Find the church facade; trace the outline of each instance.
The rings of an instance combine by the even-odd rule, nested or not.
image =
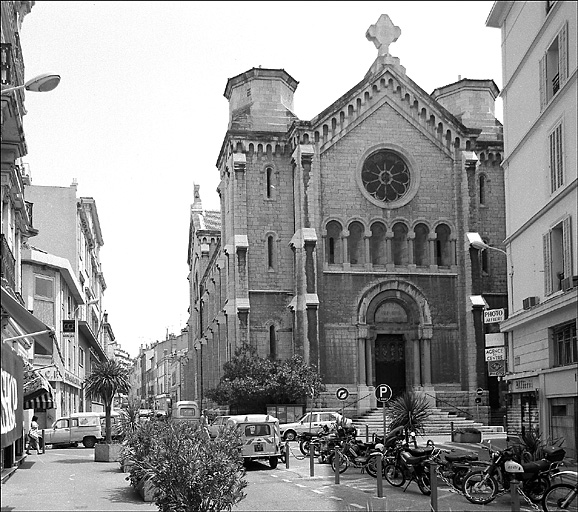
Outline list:
[[[385,14],[365,33],[378,49],[377,58],[361,82],[311,120],[299,120],[293,112],[293,98],[298,82],[284,70],[253,68],[228,80],[224,94],[229,102],[229,123],[218,159],[220,212],[204,211],[198,186],[191,210],[188,262],[190,270],[190,342],[197,375],[196,398],[219,383],[223,365],[244,342],[256,346],[261,356],[283,359],[298,353],[318,368],[328,389],[317,404],[324,407],[341,407],[334,390],[344,386],[359,413],[376,405],[374,386],[387,383],[395,395],[411,390],[424,392],[434,403],[473,408],[477,388],[483,388],[483,411],[500,408],[497,379],[489,377],[484,356],[483,310],[506,306],[506,260],[500,255],[470,248],[466,233],[477,232],[487,244],[499,246],[505,238],[504,179],[500,164],[503,148],[501,123],[494,118],[494,103],[499,91],[492,79],[463,79],[427,94],[406,75],[405,68],[388,51],[401,32]]]

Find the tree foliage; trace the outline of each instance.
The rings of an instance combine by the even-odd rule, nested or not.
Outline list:
[[[117,393],[121,393],[125,394],[129,392],[130,386],[128,369],[116,360],[112,359],[100,362],[93,366],[92,371],[85,379],[85,388],[87,396],[92,399],[101,400],[104,404],[105,408],[106,426],[106,443],[110,444],[112,442],[111,421],[111,410],[114,397]]]
[[[403,426],[406,432],[411,431],[415,432],[416,434],[423,433],[426,420],[430,414],[430,407],[426,397],[424,395],[411,392],[406,392],[392,401],[389,413],[392,419],[389,427],[390,431],[399,426]]]
[[[206,396],[218,403],[234,405],[245,412],[264,412],[267,404],[281,403],[286,404],[299,403],[309,397],[317,397],[325,388],[315,365],[307,365],[301,356],[294,356],[287,360],[275,360],[259,357],[256,348],[246,344],[236,350],[234,357],[223,365],[224,374],[219,384],[216,388],[207,391]]]

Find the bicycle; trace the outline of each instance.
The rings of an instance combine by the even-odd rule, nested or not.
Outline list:
[[[565,511],[576,512],[578,509],[578,480],[575,484],[567,483],[558,483],[550,486],[545,493],[542,500],[542,507],[545,512],[549,512],[565,510]],[[557,476],[568,475],[573,475],[574,477],[578,477],[578,473],[571,471],[564,471],[557,474]]]

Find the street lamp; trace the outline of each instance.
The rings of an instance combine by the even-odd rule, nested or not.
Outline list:
[[[37,76],[29,80],[23,85],[9,87],[1,89],[2,94],[11,92],[17,90],[23,89],[34,92],[49,92],[56,88],[60,82],[61,77],[58,75],[50,73],[46,73]]]
[[[506,251],[495,247],[490,246],[483,241],[479,233],[475,232],[467,232],[466,235],[468,242],[470,246],[476,249],[483,250],[488,249],[495,250],[502,253],[507,256]]]

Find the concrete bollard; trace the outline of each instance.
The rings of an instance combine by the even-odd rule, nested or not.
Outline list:
[[[46,447],[45,438],[45,429],[42,429],[42,434],[41,441],[38,442],[42,442],[42,453],[45,454],[45,445]]]
[[[340,474],[339,470],[341,461],[340,451],[336,449],[334,458],[335,462],[336,471],[335,472],[335,484],[339,484],[340,482]]]
[[[432,512],[438,512],[438,486],[436,469],[438,465],[434,463],[430,463],[430,482],[431,494],[430,507]]]
[[[515,478],[512,479],[510,484],[511,498],[511,512],[520,512],[520,503],[518,489],[519,482]]]
[[[312,443],[310,443],[309,448],[310,468],[310,476],[313,477],[314,475],[314,454],[315,450],[314,447]]]
[[[370,442],[369,441],[369,426],[367,425],[365,425],[366,434],[365,438],[366,436],[366,443]]]
[[[289,464],[290,455],[290,451],[289,442],[287,441],[286,440],[284,449],[285,451],[285,459],[286,469],[289,469],[290,463]]]
[[[383,495],[383,457],[381,454],[377,456],[377,497],[382,499]]]

